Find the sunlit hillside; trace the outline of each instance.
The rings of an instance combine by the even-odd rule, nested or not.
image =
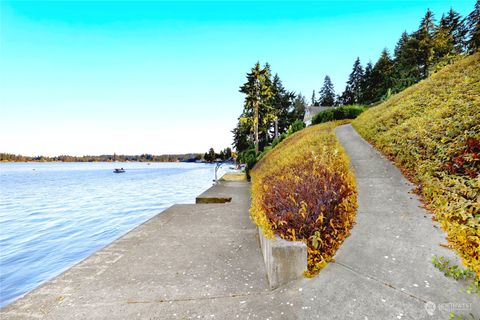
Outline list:
[[[450,243],[459,252],[466,266],[480,273],[480,96],[480,52],[444,68],[423,81],[394,96],[380,105],[369,109],[352,123],[360,134],[397,163],[412,180],[418,184],[418,190],[428,208],[434,212],[436,218],[447,232]]]

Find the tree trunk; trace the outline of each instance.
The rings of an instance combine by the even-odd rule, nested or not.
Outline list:
[[[259,106],[258,105],[258,101],[256,101],[255,108],[255,120],[254,118],[255,124],[255,129],[254,127],[255,133],[255,150],[257,154],[259,151],[259,136],[258,127],[259,127],[258,123],[259,119],[258,120],[259,114],[259,109],[258,111]]]

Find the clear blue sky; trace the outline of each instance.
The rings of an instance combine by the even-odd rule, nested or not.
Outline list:
[[[384,47],[392,50],[402,31],[414,31],[428,7],[432,9],[438,18],[452,7],[464,16],[473,9],[475,1],[394,1],[236,2],[92,1],[75,2],[67,1],[44,2],[0,0],[0,152],[34,155],[127,153],[125,154],[203,152],[212,146],[218,149],[231,145],[231,131],[242,109],[243,97],[237,90],[255,61],[270,63],[274,72],[279,74],[287,89],[302,93],[309,98],[313,89],[318,91],[326,74],[331,76],[337,92],[342,91],[355,58],[359,56],[363,64],[370,60],[375,61]]]

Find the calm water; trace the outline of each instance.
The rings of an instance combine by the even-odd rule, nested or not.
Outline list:
[[[214,175],[214,166],[205,164],[181,163],[106,163],[0,163],[0,307],[4,306],[103,247],[164,209],[175,203],[193,203],[196,196],[211,186]],[[113,168],[121,166],[126,169],[126,173],[116,174],[112,172]]]

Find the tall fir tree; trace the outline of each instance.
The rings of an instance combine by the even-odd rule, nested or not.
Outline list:
[[[456,54],[460,54],[466,51],[466,36],[468,31],[465,25],[465,19],[463,19],[459,13],[455,11],[451,8],[447,14],[443,16],[440,22],[439,27],[445,29],[450,37],[449,41],[452,41],[453,51],[452,53]]]
[[[294,103],[294,105],[292,113],[292,117],[293,122],[297,120],[303,120],[305,115],[305,112],[307,104],[305,97],[300,93],[295,96]]]
[[[335,102],[335,93],[333,84],[329,76],[327,75],[326,75],[323,86],[319,92],[320,95],[319,100],[319,104],[322,106],[334,106]]]
[[[363,76],[363,69],[361,65],[360,58],[359,60],[358,56],[354,63],[352,71],[349,76],[345,90],[341,96],[341,100],[343,105],[347,105],[360,103],[361,99],[361,87]]]
[[[442,16],[438,25],[435,29],[433,35],[433,45],[434,55],[432,64],[436,64],[446,59],[451,59],[452,56],[460,54],[465,51],[465,41],[466,31],[464,21],[459,14],[452,9],[450,11]]]
[[[468,51],[472,53],[478,51],[480,48],[480,0],[477,0],[473,10],[468,16],[466,20],[467,27],[468,31],[468,36],[467,43]]]
[[[407,45],[408,41],[409,41],[410,37],[406,31],[404,31],[401,36],[399,40],[397,42],[394,51],[394,57],[397,58],[402,55],[402,52]]]
[[[455,45],[453,36],[451,33],[446,16],[442,14],[439,24],[435,29],[433,34],[434,54],[433,63],[436,63],[441,60],[444,56],[448,56],[454,54],[455,54]]]
[[[292,118],[293,100],[295,95],[291,92],[289,92],[285,89],[279,76],[276,73],[273,78],[271,91],[272,93],[271,103],[273,110],[274,115],[273,124],[273,136],[268,138],[272,138],[279,133],[287,132],[286,131],[292,121],[291,116]]]
[[[421,78],[426,78],[429,74],[429,70],[434,60],[434,40],[433,35],[436,27],[433,13],[429,8],[425,15],[422,19],[419,26],[418,30],[414,33],[413,37],[417,40],[417,50],[416,54],[417,62],[420,68],[421,72]]]
[[[265,145],[265,138],[268,133],[269,125],[275,116],[271,104],[271,98],[272,94],[271,90],[270,67],[268,63],[262,68],[258,61],[247,75],[247,82],[242,85],[239,91],[245,94],[244,110],[240,120],[250,127],[254,135],[254,141],[255,149],[258,153],[260,150],[260,144]]]
[[[316,98],[315,90],[313,90],[311,98],[311,105],[313,106],[317,106],[318,104],[318,102]]]
[[[418,64],[416,55],[417,55],[418,42],[416,38],[408,34],[404,30],[394,49],[395,83],[394,91],[398,92],[415,83],[421,79],[421,70]]]
[[[368,62],[365,68],[364,75],[362,79],[361,86],[361,96],[360,103],[365,105],[370,104],[374,101],[375,97],[373,75],[373,66],[371,62]]]
[[[252,137],[253,137],[250,126],[239,118],[236,127],[231,131],[233,135],[233,146],[237,152],[242,152],[249,149],[254,148],[254,143]]]
[[[388,94],[392,90],[394,83],[394,63],[390,56],[389,51],[385,48],[382,52],[380,58],[375,64],[372,70],[372,89],[374,97],[374,101],[380,100]]]

